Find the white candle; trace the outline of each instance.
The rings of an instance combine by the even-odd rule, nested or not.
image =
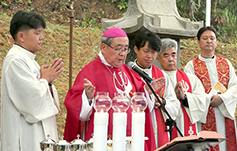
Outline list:
[[[134,151],[144,151],[144,145],[145,129],[144,125],[145,127],[145,113],[143,112],[132,112],[132,131],[131,146],[131,150]]]
[[[94,131],[93,142],[94,140],[93,145],[93,150],[96,151],[106,151],[107,149],[107,137],[108,121],[108,115],[109,117],[108,113],[104,112],[96,112],[94,115]]]
[[[125,112],[114,112],[113,115],[113,143],[112,145],[113,151],[126,151],[126,133],[127,117],[127,113]]]

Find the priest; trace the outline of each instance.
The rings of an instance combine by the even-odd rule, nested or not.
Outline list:
[[[176,120],[178,127],[184,136],[196,135],[199,131],[197,127],[206,122],[206,117],[210,101],[210,98],[205,92],[201,82],[196,76],[191,74],[185,73],[177,68],[177,48],[178,46],[176,41],[169,38],[165,38],[160,41],[162,41],[162,46],[160,52],[158,53],[157,60],[160,64],[164,72],[168,74],[169,77],[174,88],[175,93],[181,104],[178,116]],[[178,137],[177,131],[173,130],[173,138]]]
[[[237,80],[234,68],[229,60],[215,55],[215,50],[217,43],[217,33],[215,29],[210,26],[200,28],[197,34],[197,41],[200,49],[201,54],[193,60],[189,61],[187,65],[185,66],[184,71],[188,73],[195,74],[201,81],[205,89],[205,92],[211,96],[210,104],[209,110],[207,115],[206,124],[202,124],[202,130],[215,131],[227,139],[215,147],[211,150],[230,151],[237,151],[236,132],[236,127],[235,116],[237,93],[236,94],[237,84]]]
[[[160,69],[154,65],[153,64],[161,47],[161,41],[159,37],[159,36],[152,32],[148,31],[140,31],[135,37],[135,41],[134,50],[137,56],[137,58],[134,62],[137,67],[138,68],[146,73],[156,81],[161,80],[159,81],[164,81],[164,83],[161,88],[156,91],[156,95],[158,96],[171,117],[174,121],[176,119],[179,111],[180,105],[179,101],[178,101],[174,92],[172,84],[167,74],[165,73]],[[168,127],[165,123],[168,117],[161,107],[161,104],[155,99],[151,99],[155,102],[149,104],[149,108],[151,113],[154,131],[154,134],[156,141],[157,148],[169,142],[172,136],[171,137],[169,133],[167,130],[171,127]],[[132,71],[133,73],[136,77],[141,79],[139,75],[134,71]],[[152,98],[156,97],[153,95],[151,95]],[[172,130],[175,130],[174,126]]]
[[[105,31],[101,39],[101,50],[98,55],[98,57],[87,65],[81,70],[77,76],[75,81],[73,87],[69,89],[65,99],[65,105],[67,109],[67,114],[64,139],[68,141],[71,141],[76,138],[78,133],[82,136],[85,141],[92,137],[94,123],[93,125],[95,109],[90,105],[96,93],[101,91],[105,92],[109,92],[110,98],[113,98],[115,92],[124,92],[128,97],[132,97],[131,93],[138,92],[146,92],[145,87],[143,82],[139,80],[131,73],[129,69],[124,63],[127,55],[130,51],[129,46],[129,40],[125,32],[121,29],[116,27],[112,27]],[[150,112],[148,107],[145,111],[146,115],[145,127],[145,136],[149,138],[146,142],[145,147],[147,151],[155,150],[156,149],[154,137],[154,132],[152,126],[151,117]],[[127,125],[126,132],[127,136],[131,136],[131,114],[132,110],[130,106],[127,112]],[[112,108],[107,112],[109,113],[108,134],[112,136],[113,110]],[[149,99],[149,96],[146,97]],[[155,85],[152,86],[156,87]]]

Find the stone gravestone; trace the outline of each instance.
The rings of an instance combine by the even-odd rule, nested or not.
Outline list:
[[[153,32],[157,34],[162,38],[171,38],[177,41],[179,46],[180,39],[191,38],[196,37],[197,32],[203,25],[203,21],[195,22],[189,20],[180,16],[177,9],[176,0],[128,0],[128,7],[123,18],[117,19],[110,19],[102,18],[102,30],[104,31],[113,26],[121,28],[126,32],[129,38],[129,47],[131,48],[131,52],[127,55],[126,63],[129,61],[133,61],[136,59],[136,55],[133,49],[134,43],[134,38],[137,33],[142,30],[148,30]],[[178,60],[177,64],[179,69],[180,63],[180,53],[178,48]],[[154,64],[160,67],[156,61]]]

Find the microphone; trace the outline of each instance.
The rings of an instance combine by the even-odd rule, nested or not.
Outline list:
[[[140,78],[141,76],[144,80],[148,80],[150,83],[154,80],[151,78],[150,78],[148,74],[137,67],[134,62],[130,61],[129,63],[128,61],[128,67],[133,70],[140,75]]]

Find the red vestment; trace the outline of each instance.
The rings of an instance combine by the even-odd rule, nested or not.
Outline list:
[[[182,103],[183,102],[179,102],[181,103],[182,112],[183,110],[184,124],[184,136],[189,136],[197,133],[196,123],[192,124],[188,115],[183,104]],[[190,82],[185,72],[179,70],[178,68],[176,73],[177,77],[177,82],[181,82],[184,89],[185,90],[188,92],[192,93],[192,87]],[[178,134],[177,135],[177,131],[175,128],[173,131],[172,139],[176,138]],[[192,129],[189,128],[191,127]]]
[[[163,116],[160,108],[153,108],[155,109],[156,121],[157,126],[158,130],[157,129],[157,134],[154,135],[158,135],[158,147],[160,147],[169,142],[169,136],[168,132],[164,131],[167,129],[164,118]],[[157,79],[165,76],[163,74],[162,72],[159,68],[154,65],[152,65],[152,77],[153,79]],[[164,94],[165,89],[165,85],[163,85],[160,89],[156,91],[156,95],[157,93],[162,99]],[[141,79],[141,77],[135,71],[131,70],[134,75],[139,79]],[[145,85],[145,82],[144,83]]]
[[[206,64],[197,57],[193,61],[194,68],[196,76],[200,79],[205,89],[205,91],[207,94],[211,91],[212,87],[211,88],[210,76],[212,75],[209,75],[208,70]],[[218,77],[219,82],[223,84],[227,89],[228,87],[229,77],[230,73],[230,69],[228,63],[224,58],[217,56],[216,57],[216,65],[217,69]],[[227,148],[228,151],[235,151],[237,147],[236,138],[235,133],[236,135],[234,122],[235,121],[225,117],[226,136]],[[207,116],[206,124],[202,124],[202,130],[215,131],[217,131],[216,125],[216,121],[214,108],[210,106],[209,109]],[[215,145],[217,146],[211,148],[210,151],[219,151],[219,145]]]
[[[77,138],[77,134],[81,134],[82,126],[81,128],[82,123],[79,119],[80,114],[82,105],[82,94],[84,89],[83,85],[84,83],[83,79],[86,78],[95,86],[95,96],[97,92],[108,92],[111,99],[114,97],[114,93],[120,90],[122,91],[123,89],[114,78],[115,75],[120,84],[122,83],[121,76],[123,77],[126,88],[131,88],[130,92],[144,92],[144,87],[143,89],[144,84],[142,80],[138,80],[130,71],[130,70],[125,64],[120,67],[122,68],[114,68],[107,66],[109,69],[106,68],[105,64],[102,63],[100,58],[98,57],[93,61],[91,62],[82,69],[77,76],[72,88],[70,88],[65,99],[65,105],[67,109],[67,115],[65,128],[64,139],[70,142],[71,141]],[[146,108],[145,113],[146,113],[145,124],[145,136],[149,138],[145,143],[146,151],[152,151],[156,149],[154,134],[149,108]],[[94,127],[94,114],[95,110],[93,109],[92,113],[88,122],[88,126],[86,127],[85,136],[85,140],[89,139],[93,133]],[[126,132],[127,136],[131,136],[131,114],[132,110],[130,106],[127,112],[127,127]],[[112,136],[113,124],[113,110],[112,108],[107,112],[109,113],[108,134]]]

